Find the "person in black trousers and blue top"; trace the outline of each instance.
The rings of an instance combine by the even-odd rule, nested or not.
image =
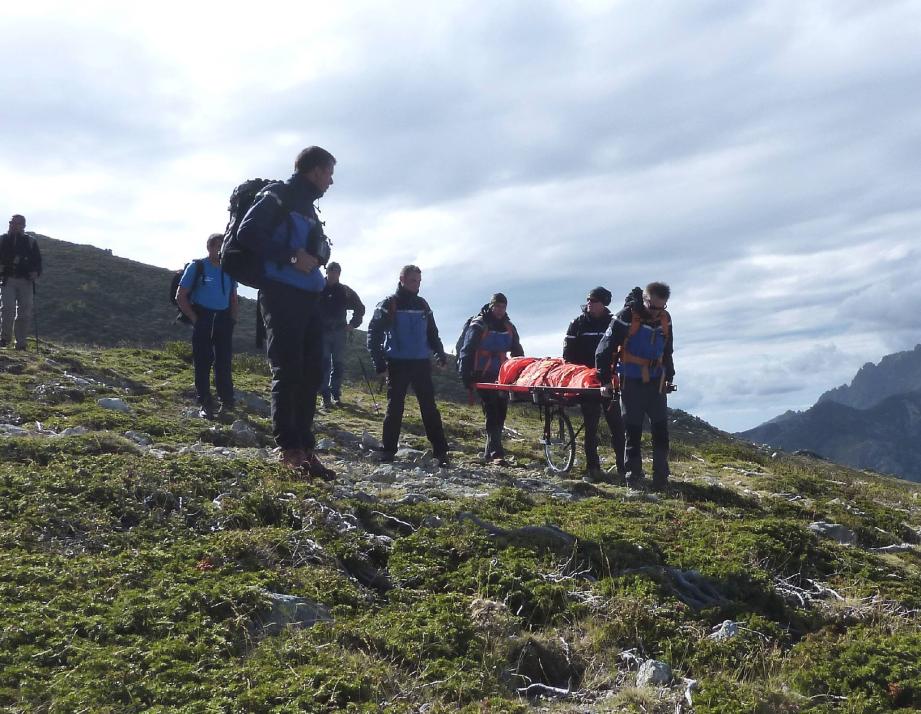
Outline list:
[[[628,295],[625,306],[611,322],[596,351],[596,367],[603,389],[610,393],[612,356],[619,350],[618,368],[621,378],[621,390],[626,428],[626,479],[629,486],[640,486],[644,478],[641,449],[641,442],[644,420],[648,416],[651,427],[653,454],[653,490],[665,490],[670,475],[669,462],[669,439],[667,413],[667,394],[672,391],[675,372],[673,360],[673,334],[671,318],[666,309],[670,293],[669,285],[661,282],[652,282],[643,290],[637,287]]]
[[[510,356],[517,357],[524,355],[517,330],[507,315],[508,300],[502,292],[493,294],[490,300],[469,323],[464,333],[462,346],[458,355],[458,369],[464,386],[469,390],[476,382],[496,382],[502,365]],[[488,461],[501,461],[505,455],[502,443],[502,435],[508,407],[508,393],[488,390],[478,390],[486,422],[486,444],[483,457]]]
[[[221,269],[219,254],[224,234],[216,233],[208,237],[206,244],[208,257],[189,262],[180,280],[176,298],[177,306],[193,326],[192,342],[195,385],[202,418],[213,419],[215,415],[214,404],[210,388],[210,376],[213,365],[215,388],[221,403],[219,414],[229,413],[234,408],[234,389],[232,379],[232,336],[238,313],[237,283]]]
[[[332,185],[336,159],[322,147],[312,146],[301,151],[295,161],[295,173],[284,183],[271,184],[264,189],[242,220],[238,233],[240,243],[263,260],[263,279],[260,288],[260,305],[266,329],[267,354],[272,373],[271,396],[271,416],[275,441],[282,450],[280,464],[293,470],[306,470],[309,475],[327,479],[334,479],[335,473],[320,462],[314,451],[315,443],[313,424],[321,378],[322,346],[322,322],[318,307],[320,294],[326,282],[319,268],[329,260],[330,246],[314,205]]]
[[[448,446],[439,412],[436,405],[432,376],[431,359],[433,354],[439,366],[444,367],[447,360],[432,312],[427,302],[418,295],[421,282],[421,269],[413,264],[402,267],[396,292],[378,304],[369,325],[367,336],[367,346],[377,374],[387,374],[387,390],[388,404],[383,426],[382,449],[382,461],[392,461],[397,451],[407,389],[412,386],[419,404],[422,420],[435,457],[443,468],[448,466]]]

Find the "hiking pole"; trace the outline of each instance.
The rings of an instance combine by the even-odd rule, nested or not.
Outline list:
[[[368,375],[363,362],[359,357],[358,361],[367,387],[372,400],[374,410],[376,412],[380,410],[380,406],[376,399],[375,395],[372,388]]]

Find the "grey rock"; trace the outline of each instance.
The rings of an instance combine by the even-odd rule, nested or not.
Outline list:
[[[809,529],[819,535],[833,540],[843,545],[852,545],[856,544],[857,540],[856,534],[850,529],[842,525],[820,521],[809,524]]]
[[[664,686],[669,684],[673,678],[672,670],[668,664],[660,661],[650,659],[642,663],[637,674],[636,681],[636,687]]]
[[[302,598],[290,595],[267,592],[268,602],[268,609],[254,621],[258,631],[266,635],[276,635],[289,628],[300,628],[309,627],[317,623],[331,621],[332,618],[327,607],[321,604]]]
[[[363,431],[360,443],[363,448],[377,450],[383,448],[382,443],[368,432],[367,431]]]
[[[102,408],[116,411],[124,413],[132,413],[132,408],[121,398],[105,397],[97,400],[96,404]]]
[[[315,449],[323,451],[329,450],[335,447],[336,443],[332,439],[328,438],[323,438],[317,443]]]
[[[426,452],[408,447],[403,447],[398,449],[395,455],[398,459],[415,462],[425,455]]]
[[[242,405],[246,410],[262,416],[268,416],[271,410],[270,403],[265,399],[254,393],[242,390],[234,390],[234,396],[235,400],[238,405]]]
[[[153,442],[152,437],[148,434],[142,432],[131,430],[129,430],[124,433],[125,437],[141,446],[150,446]]]
[[[0,435],[9,436],[26,436],[29,434],[28,430],[16,425],[10,424],[0,424]]]
[[[440,528],[444,524],[444,520],[439,516],[432,514],[428,514],[422,521],[422,526],[430,528]]]
[[[382,464],[368,475],[369,480],[380,483],[393,483],[397,477],[397,468],[392,464]]]
[[[722,641],[730,639],[738,635],[739,631],[739,628],[737,624],[731,620],[724,620],[721,624],[715,627],[713,632],[707,636],[711,639],[718,641]]]
[[[85,434],[90,431],[87,427],[80,425],[81,426],[70,427],[66,428],[57,435],[63,437],[71,436],[75,436]]]
[[[244,420],[240,419],[233,422],[231,426],[232,441],[236,446],[250,447],[258,446],[258,438],[254,429]]]
[[[414,505],[418,503],[425,502],[429,500],[426,496],[418,493],[410,493],[394,502],[399,505]]]

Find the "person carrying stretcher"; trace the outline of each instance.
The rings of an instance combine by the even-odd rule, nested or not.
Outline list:
[[[665,307],[670,295],[670,286],[661,282],[651,282],[643,291],[637,286],[627,297],[625,306],[610,323],[596,350],[595,366],[602,385],[610,385],[612,358],[618,352],[617,368],[619,375],[626,427],[626,478],[629,486],[640,486],[644,478],[641,450],[641,442],[644,419],[648,414],[650,420],[653,451],[653,490],[663,490],[667,485],[669,474],[669,440],[667,416],[667,392],[674,391],[673,336],[671,318]],[[611,386],[604,386],[605,391],[613,393]]]
[[[507,311],[508,300],[503,293],[495,293],[488,304],[484,305],[479,314],[470,320],[464,332],[462,344],[458,356],[458,370],[465,387],[469,389],[477,382],[496,382],[501,367],[510,354],[514,357],[524,356],[517,330],[508,318]],[[484,454],[485,460],[501,460],[504,456],[502,436],[508,406],[508,392],[478,390],[486,420],[486,443]]]
[[[625,441],[623,420],[618,395],[603,398],[600,402],[587,400],[580,403],[584,426],[584,447],[586,459],[585,480],[591,482],[611,482],[611,477],[601,469],[598,451],[598,427],[602,411],[611,433],[611,446],[615,453],[616,471],[621,478],[625,475],[624,463]],[[606,288],[599,286],[589,292],[581,314],[570,323],[564,342],[563,358],[566,362],[594,367],[596,349],[614,316],[608,309],[612,296]]]

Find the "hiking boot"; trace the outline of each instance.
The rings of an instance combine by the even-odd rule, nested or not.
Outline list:
[[[302,467],[307,459],[307,454],[303,449],[297,448],[292,448],[290,449],[284,449],[280,457],[279,463],[286,468],[294,470]]]
[[[609,482],[608,475],[599,467],[590,467],[585,470],[582,479],[584,482],[592,484],[604,483]]]
[[[337,396],[333,396],[331,400],[332,404],[332,406],[337,407],[341,407],[343,404],[341,397]]]
[[[307,451],[305,457],[304,465],[309,475],[325,480],[333,480],[335,477],[335,471],[323,465],[313,451]]]
[[[15,349],[19,351],[24,351],[28,348],[27,347],[26,343],[20,343],[16,342]]]
[[[662,492],[668,489],[668,478],[661,478],[654,476],[651,483],[651,491]]]
[[[450,462],[447,454],[442,454],[440,455],[434,455],[435,460],[437,458],[438,466],[442,468],[450,468]]]
[[[392,463],[395,459],[395,451],[390,451],[382,447],[374,450],[377,455],[378,453],[379,460],[384,463]]]
[[[215,416],[213,406],[212,404],[204,404],[200,406],[198,414],[201,419],[210,420],[214,420]]]
[[[218,416],[232,416],[235,409],[235,403],[231,401],[227,402],[222,402],[217,412]]]
[[[323,408],[329,410],[332,406],[332,401],[330,397],[325,395],[322,397],[323,403]]]
[[[0,349],[3,349],[7,347],[8,343],[6,339],[4,338],[0,338]]]

